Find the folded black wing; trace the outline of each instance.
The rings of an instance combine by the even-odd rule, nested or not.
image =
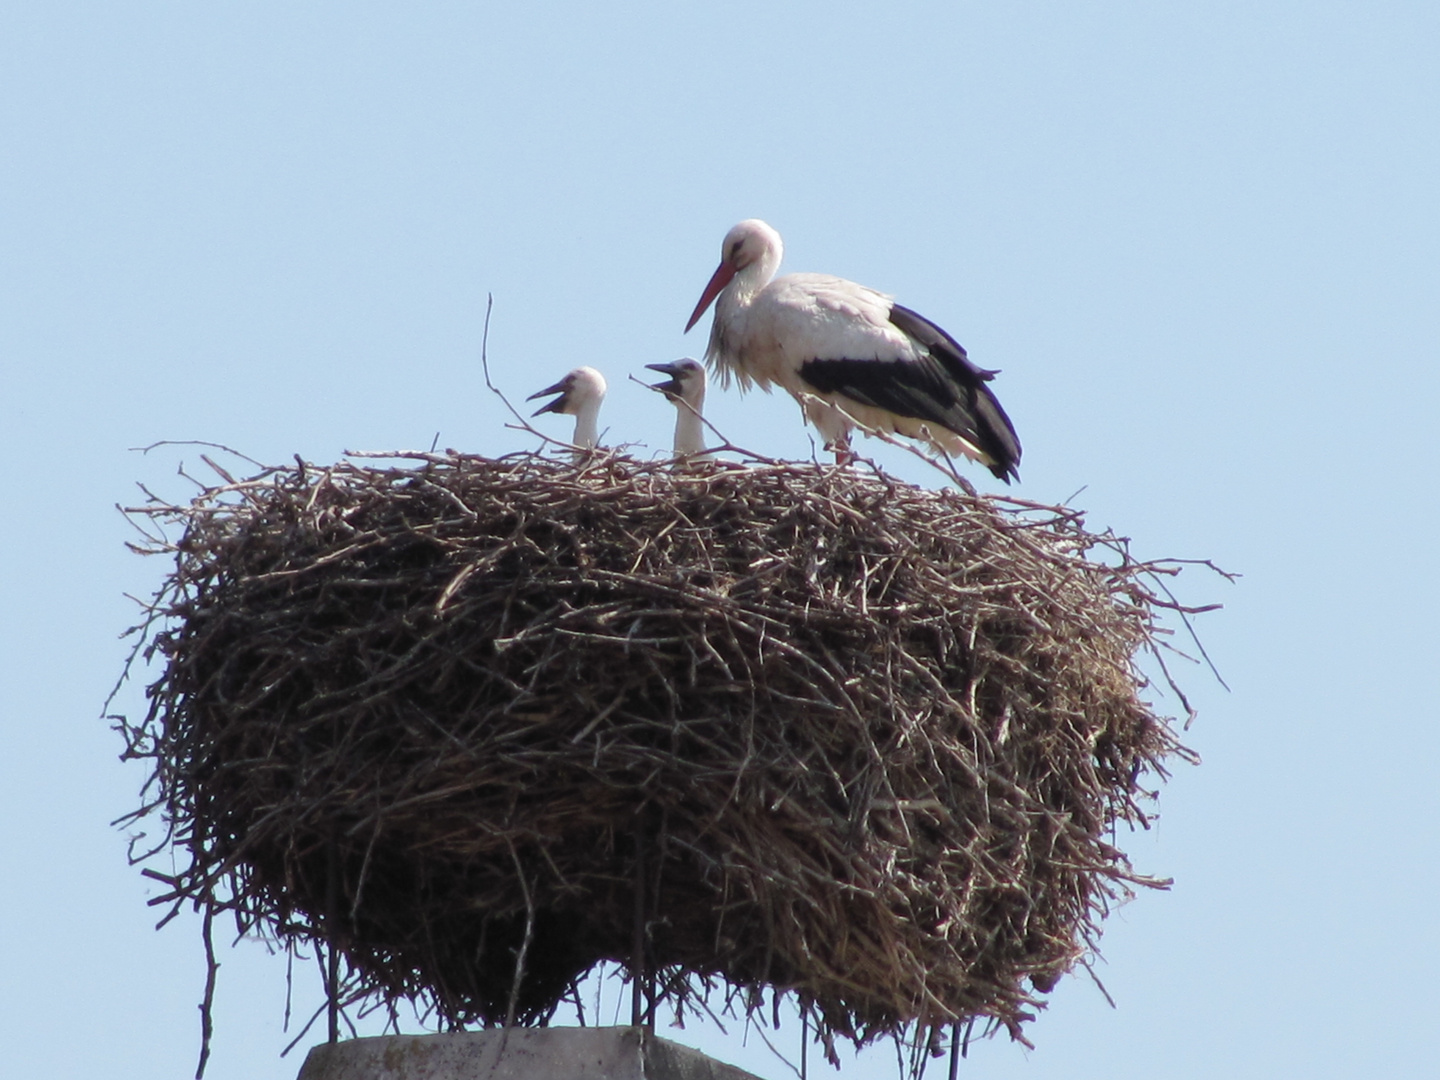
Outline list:
[[[1017,476],[1022,447],[1008,417],[986,384],[995,374],[977,367],[969,360],[963,348],[941,328],[901,305],[892,305],[890,322],[918,343],[926,354],[915,360],[878,361],[871,359],[812,359],[800,367],[800,376],[819,392],[843,394],[857,402],[948,429],[968,441],[991,459],[990,471],[1006,482]]]

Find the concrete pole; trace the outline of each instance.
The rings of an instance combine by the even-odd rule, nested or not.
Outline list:
[[[657,1037],[642,1027],[554,1027],[546,1028],[516,1028],[421,1036],[386,1036],[319,1044],[311,1049],[297,1080],[762,1080],[755,1075],[714,1060],[697,1051]]]

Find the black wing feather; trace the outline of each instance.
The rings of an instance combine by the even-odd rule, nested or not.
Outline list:
[[[892,305],[890,322],[925,348],[928,355],[917,361],[878,361],[871,359],[813,359],[801,365],[800,376],[821,393],[840,393],[861,403],[945,428],[967,440],[992,459],[991,472],[1006,482],[1017,476],[1022,447],[1008,417],[986,384],[995,374],[975,366],[962,347],[941,328],[901,305]]]

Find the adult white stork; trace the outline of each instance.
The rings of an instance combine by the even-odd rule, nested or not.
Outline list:
[[[652,388],[665,394],[677,410],[673,447],[675,456],[699,461],[711,460],[711,456],[705,453],[704,429],[702,420],[707,381],[704,366],[692,358],[684,358],[671,363],[649,364],[646,368],[671,376],[667,381],[653,385]]]
[[[553,394],[560,395],[531,414],[537,417],[544,413],[551,412],[576,416],[572,442],[577,448],[590,449],[596,446],[598,439],[598,413],[607,391],[607,383],[601,373],[592,367],[585,366],[574,369],[558,382],[526,398],[526,401]]]
[[[704,291],[685,329],[690,330],[713,301],[717,304],[706,358],[726,386],[734,375],[744,390],[754,383],[767,390],[776,383],[792,394],[840,461],[850,460],[849,435],[856,423],[872,429],[903,434],[982,463],[1007,484],[1018,475],[1021,446],[1011,422],[987,385],[995,373],[972,364],[963,348],[944,330],[878,291],[838,277],[807,273],[775,277],[784,249],[778,232],[762,220],[750,219],[733,227],[723,241],[721,262]]]

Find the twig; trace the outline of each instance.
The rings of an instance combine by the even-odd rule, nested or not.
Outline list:
[[[202,1035],[200,1053],[194,1080],[202,1080],[208,1061],[213,1033],[213,1003],[219,964],[215,956],[212,931],[213,908],[207,905],[202,919],[202,937],[204,945],[206,962],[206,978],[202,1002],[200,1006]]]
[[[522,983],[525,975],[527,956],[533,939],[535,922],[535,908],[532,894],[526,879],[526,872],[513,843],[507,839],[507,845],[516,870],[517,880],[524,897],[526,917],[524,935],[516,957],[514,971],[506,1010],[505,1025],[507,1031],[514,1026],[518,1001]]]

